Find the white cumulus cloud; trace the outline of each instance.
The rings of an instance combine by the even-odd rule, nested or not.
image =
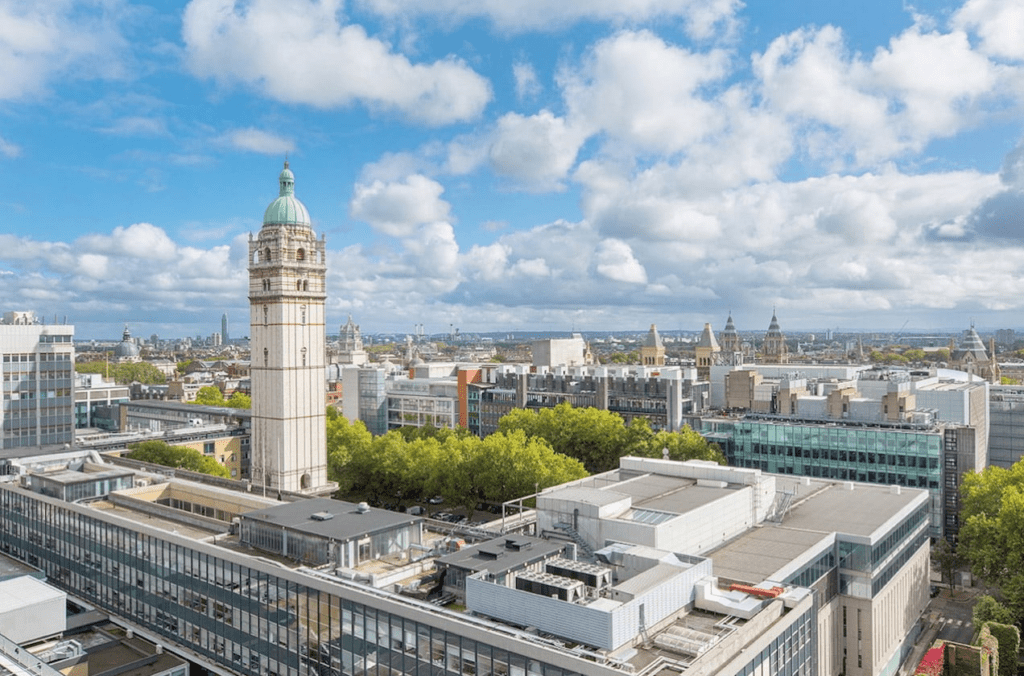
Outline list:
[[[127,44],[121,33],[122,9],[120,3],[112,2],[99,3],[73,0],[54,0],[43,2],[5,0],[0,4],[0,100],[15,99],[42,93],[56,77],[89,79],[102,78],[119,78],[125,75],[124,61]]]
[[[369,184],[356,184],[350,204],[350,213],[353,218],[367,222],[377,231],[395,237],[408,237],[413,235],[419,225],[431,222],[448,220],[450,205],[440,197],[444,190],[441,184],[425,176],[417,174],[406,177],[405,181],[387,182],[376,180]]]
[[[182,29],[188,66],[196,76],[209,77],[224,85],[245,84],[276,100],[325,108],[343,107],[358,101],[373,109],[396,111],[409,119],[435,125],[476,118],[491,97],[490,83],[454,56],[427,64],[415,64],[383,42],[368,35],[362,26],[342,23],[340,0],[296,0],[287,4],[270,0],[192,0],[184,12]]]
[[[642,264],[635,257],[631,248],[625,241],[610,239],[601,242],[595,253],[595,260],[597,272],[606,277],[616,281],[634,284],[643,284],[647,282],[647,274]]]
[[[384,16],[400,19],[418,15],[432,16],[450,22],[460,22],[479,17],[488,19],[503,29],[517,31],[558,29],[580,21],[601,21],[630,24],[675,17],[682,19],[687,31],[692,37],[707,38],[719,30],[725,31],[731,28],[735,13],[743,4],[737,0],[589,0],[585,2],[569,2],[553,3],[546,0],[477,0],[471,3],[460,0],[436,0],[429,2],[414,0],[361,0],[361,5]]]
[[[221,142],[234,148],[245,151],[274,155],[281,155],[295,150],[295,145],[293,141],[275,134],[251,127],[230,131],[219,138]]]

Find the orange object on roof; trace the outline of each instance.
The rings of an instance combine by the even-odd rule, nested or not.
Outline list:
[[[730,591],[740,591],[749,594],[766,598],[774,598],[785,592],[784,588],[776,586],[766,589],[738,583],[730,584]]]

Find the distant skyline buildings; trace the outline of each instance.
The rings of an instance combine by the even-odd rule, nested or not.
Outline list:
[[[19,43],[0,38],[8,78],[0,88],[0,170],[18,179],[0,184],[6,222],[0,248],[0,291],[11,307],[34,307],[40,316],[67,315],[83,338],[115,338],[127,319],[136,335],[191,336],[215,333],[222,315],[246,316],[246,233],[257,229],[264,177],[287,156],[304,177],[303,196],[328,242],[326,326],[337,327],[351,313],[367,335],[497,331],[640,331],[654,323],[666,336],[734,316],[739,331],[766,327],[773,306],[786,333],[835,329],[955,331],[972,323],[982,332],[1021,328],[1024,188],[1024,49],[1018,0],[929,0],[911,5],[869,0],[851,10],[846,4],[686,3],[652,0],[641,7],[569,2],[539,22],[529,3],[359,3],[352,7],[316,0],[296,3],[124,0],[113,13],[103,3],[28,3],[17,12]],[[371,81],[326,64],[362,59]]]

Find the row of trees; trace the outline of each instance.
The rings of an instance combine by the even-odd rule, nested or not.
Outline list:
[[[527,437],[523,432],[497,433],[482,439],[467,433],[448,430],[422,430],[412,433],[395,430],[374,438],[361,421],[351,423],[332,409],[328,409],[327,432],[328,472],[331,479],[338,482],[342,495],[365,499],[376,504],[407,503],[438,494],[449,504],[462,505],[471,511],[478,501],[498,503],[531,493],[538,489],[584,477],[588,474],[580,462],[554,452],[544,440]]]
[[[579,460],[591,474],[617,468],[619,458],[624,456],[661,457],[667,448],[670,460],[703,459],[725,464],[725,460],[719,448],[688,427],[680,432],[653,431],[647,418],[637,416],[627,426],[618,414],[593,408],[575,408],[566,402],[554,407],[539,410],[517,409],[504,416],[499,422],[498,431],[504,433],[522,431],[529,437],[545,439],[556,452]]]
[[[912,348],[901,350],[898,346],[884,351],[872,350],[869,355],[869,360],[874,363],[878,363],[890,365],[902,365],[926,362],[933,363],[948,362],[951,354],[947,348],[943,348],[930,352],[926,352],[919,348]]]
[[[467,431],[429,428],[405,428],[374,438],[360,421],[352,423],[329,408],[327,426],[328,469],[330,477],[339,483],[342,494],[381,503],[405,502],[426,496],[440,495],[448,502],[472,508],[478,501],[503,502],[551,486],[617,467],[619,458],[625,455],[662,458],[666,449],[671,460],[703,459],[725,464],[720,449],[689,429],[681,433],[653,432],[646,418],[636,418],[628,427],[616,413],[562,404],[542,411],[516,410],[501,419],[497,432],[481,440]]]
[[[133,382],[138,382],[146,384],[161,384],[166,382],[166,376],[157,368],[148,362],[111,363],[104,361],[92,361],[75,364],[75,370],[79,373],[97,373],[102,374],[106,377],[112,377],[117,384],[129,384]]]

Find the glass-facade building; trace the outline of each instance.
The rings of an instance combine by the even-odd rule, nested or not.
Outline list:
[[[730,466],[753,468],[772,473],[808,476],[818,478],[895,485],[928,489],[932,496],[931,509],[932,536],[940,537],[943,532],[945,434],[939,428],[919,429],[911,427],[855,426],[782,420],[747,418],[735,420],[709,419],[703,421],[702,435],[720,445]]]

